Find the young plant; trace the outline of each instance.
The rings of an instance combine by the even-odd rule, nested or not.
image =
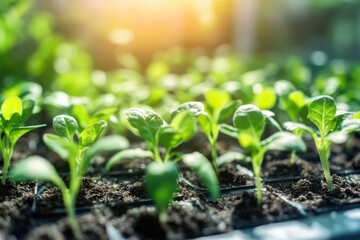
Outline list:
[[[0,121],[0,152],[4,163],[2,170],[2,184],[4,185],[6,181],[8,169],[13,152],[16,144],[20,137],[21,137],[28,132],[37,128],[45,126],[46,125],[24,126],[24,124],[28,118],[32,115],[35,104],[32,100],[26,100],[22,101],[19,97],[10,97],[5,100],[1,106]]]
[[[275,90],[279,97],[280,108],[286,112],[291,121],[296,122],[304,123],[307,118],[307,104],[305,96],[303,92],[296,90],[294,85],[292,83],[285,80],[282,80],[275,83]],[[293,164],[295,163],[296,153],[295,151],[292,151],[290,157],[290,163]],[[295,129],[293,133],[301,138],[304,132],[303,130],[299,129]]]
[[[85,128],[82,132],[78,133],[78,123],[73,117],[66,115],[58,115],[53,120],[53,128],[58,135],[52,134],[45,134],[43,138],[46,145],[69,163],[70,178],[68,187],[55,169],[47,160],[39,156],[32,156],[23,160],[14,166],[10,173],[11,177],[14,181],[31,180],[38,180],[51,182],[60,189],[65,207],[69,218],[69,222],[77,239],[82,239],[80,228],[76,219],[75,208],[76,199],[82,182],[83,177],[89,167],[90,157],[85,157],[87,152],[98,138],[103,130],[107,125],[106,121],[100,120]],[[73,140],[76,134],[78,141]]]
[[[337,142],[341,139],[345,139],[342,136],[352,132],[357,131],[360,129],[359,119],[356,119],[356,113],[353,119],[351,119],[352,113],[342,112],[337,112],[335,101],[332,97],[324,95],[325,96],[319,96],[312,99],[308,106],[308,117],[312,123],[314,123],[317,129],[312,128],[300,123],[292,122],[286,122],[284,125],[287,129],[292,131],[299,129],[308,132],[313,138],[322,164],[327,185],[329,191],[333,191],[332,179],[329,168],[329,162],[328,162],[333,142]]]
[[[228,125],[221,130],[227,134],[238,139],[239,142],[242,147],[250,152],[252,165],[256,181],[257,197],[258,204],[261,204],[262,200],[262,195],[260,173],[264,155],[268,150],[289,151],[295,150],[298,151],[305,151],[306,147],[303,141],[298,137],[292,133],[280,131],[275,133],[264,140],[261,140],[266,124],[266,117],[260,109],[254,105],[241,105],[236,111],[233,117],[233,123],[234,127]]]
[[[117,154],[109,160],[105,168],[108,171],[115,164],[126,158],[139,157],[150,157],[156,160],[147,167],[146,174],[146,184],[147,190],[154,201],[159,212],[161,221],[165,221],[167,217],[167,209],[177,189],[178,171],[176,164],[177,161],[181,160],[181,155],[171,151],[176,147],[192,138],[196,132],[196,123],[193,115],[187,112],[176,113],[172,114],[173,118],[170,124],[166,123],[156,112],[147,109],[137,108],[129,108],[122,113],[127,126],[133,133],[141,137],[145,140],[150,151],[145,151],[140,149],[126,150]],[[210,194],[213,198],[217,197],[219,193],[216,175],[213,170],[210,163],[201,158],[194,158],[194,160],[184,162],[204,181],[206,186],[211,186],[208,189]],[[165,151],[162,155],[160,151],[160,146],[165,147]],[[206,171],[199,170],[199,167],[208,169]]]
[[[200,127],[206,136],[210,144],[211,148],[212,163],[217,175],[219,170],[217,147],[217,141],[219,134],[220,129],[220,125],[230,118],[238,107],[241,105],[242,101],[238,100],[233,101],[230,94],[220,90],[210,89],[204,94],[206,102],[206,111],[203,103],[199,102],[188,102],[181,104],[178,108],[173,114],[176,114],[180,112],[187,111],[191,113],[196,116]]]

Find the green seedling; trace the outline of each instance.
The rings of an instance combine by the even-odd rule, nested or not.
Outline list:
[[[90,155],[87,152],[98,138],[103,130],[107,125],[106,121],[100,120],[85,128],[82,132],[78,133],[78,123],[73,117],[66,115],[58,115],[53,120],[53,127],[57,135],[53,134],[45,134],[43,138],[47,146],[55,152],[62,158],[68,161],[70,172],[70,178],[68,187],[55,169],[47,160],[39,156],[32,156],[23,160],[14,166],[10,173],[11,177],[14,181],[35,180],[47,181],[51,182],[60,189],[65,207],[69,218],[69,221],[75,236],[78,239],[82,239],[82,236],[79,225],[76,219],[75,208],[76,199],[82,182],[82,179],[88,168],[91,158],[94,154],[93,150]],[[77,143],[74,139],[74,135],[78,139]]]
[[[287,129],[293,131],[297,129],[308,132],[313,138],[322,164],[327,185],[329,191],[333,191],[332,179],[329,168],[329,160],[332,144],[334,142],[344,141],[344,136],[352,132],[360,130],[360,123],[359,119],[356,119],[356,113],[352,118],[352,113],[342,112],[337,112],[335,101],[332,97],[324,95],[325,96],[319,96],[312,99],[308,106],[308,117],[312,123],[314,123],[317,129],[312,128],[300,123],[292,122],[286,122],[284,125]]]
[[[27,119],[32,115],[35,104],[34,101],[28,100],[23,101],[17,97],[10,97],[5,100],[1,106],[0,121],[0,152],[4,162],[2,170],[2,184],[4,185],[6,181],[8,169],[13,152],[16,144],[20,137],[21,137],[28,132],[37,128],[45,126],[46,125],[24,126]]]
[[[233,137],[237,138],[242,147],[250,152],[252,165],[256,181],[257,197],[258,204],[261,204],[262,200],[261,180],[260,177],[261,167],[265,153],[270,150],[286,151],[290,151],[294,150],[299,151],[305,151],[306,147],[303,141],[298,137],[292,133],[281,131],[275,133],[264,140],[261,140],[266,124],[266,117],[260,109],[254,105],[241,105],[236,111],[233,117],[233,123],[234,127],[226,125],[222,129],[223,132]]]
[[[159,212],[161,221],[166,221],[167,215],[167,209],[177,189],[178,171],[176,164],[177,161],[181,160],[182,156],[172,150],[176,147],[192,138],[196,132],[196,122],[192,114],[186,112],[174,113],[171,123],[166,123],[161,116],[151,110],[139,108],[128,108],[123,113],[124,120],[128,128],[135,134],[141,137],[146,141],[149,151],[138,149],[131,149],[120,152],[110,159],[105,167],[107,172],[113,165],[122,161],[127,158],[142,157],[151,157],[154,161],[147,167],[146,174],[146,184],[147,190],[154,201]],[[201,180],[205,181],[211,181],[211,184],[206,182],[204,186],[211,186],[208,189],[211,196],[216,198],[219,193],[216,175],[213,170],[209,162],[204,162],[202,158],[196,158],[191,161],[183,161],[199,176]],[[207,171],[198,171],[200,165],[207,169]],[[160,153],[160,145],[165,149],[163,154]]]
[[[292,83],[285,80],[282,80],[275,83],[275,90],[279,97],[279,102],[280,108],[286,112],[291,121],[296,122],[304,123],[307,118],[307,102],[304,93],[295,89],[295,87]],[[294,129],[293,133],[302,138],[304,131],[300,129]],[[296,153],[295,151],[292,151],[290,157],[290,163],[293,164],[295,163]]]
[[[211,148],[212,163],[217,175],[219,170],[217,147],[217,141],[219,134],[220,129],[220,125],[228,120],[233,114],[237,108],[241,105],[242,101],[238,100],[233,101],[228,93],[218,90],[212,89],[205,92],[206,107],[200,102],[188,102],[181,104],[178,108],[173,114],[185,111],[192,113],[196,117],[200,127],[206,136],[210,144]]]

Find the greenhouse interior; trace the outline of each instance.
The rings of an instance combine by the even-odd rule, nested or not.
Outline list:
[[[360,0],[77,0],[0,0],[0,239],[19,240],[47,240],[200,239],[246,240],[251,239],[360,239]]]

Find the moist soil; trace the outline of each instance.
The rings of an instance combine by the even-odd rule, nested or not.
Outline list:
[[[180,239],[204,236],[261,225],[267,223],[282,221],[310,216],[317,213],[337,209],[343,209],[360,206],[360,184],[333,174],[334,190],[330,194],[323,179],[317,178],[323,173],[318,156],[313,154],[310,158],[302,154],[292,166],[287,158],[282,158],[272,153],[267,155],[263,167],[263,180],[277,178],[277,181],[264,183],[263,200],[262,204],[258,206],[254,191],[231,189],[231,186],[254,185],[253,178],[240,170],[252,168],[236,161],[222,165],[219,172],[219,180],[222,188],[230,188],[229,191],[224,191],[218,200],[210,200],[204,191],[198,191],[180,181],[179,191],[170,207],[167,221],[160,222],[159,217],[145,190],[143,171],[150,159],[140,159],[124,163],[114,168],[130,174],[117,176],[96,177],[96,164],[93,176],[85,177],[77,201],[77,216],[85,239],[115,239],[123,236],[132,239]],[[19,239],[74,239],[64,211],[60,214],[54,213],[54,209],[64,210],[60,191],[49,184],[37,184],[37,195],[34,195],[35,183],[9,184],[0,187],[0,239],[10,239],[15,237]],[[337,151],[331,158],[332,173],[344,168],[353,170],[360,169],[360,153],[345,154]],[[207,140],[200,137],[202,141],[194,141],[193,149],[188,149],[184,152],[202,149],[205,155],[210,156]],[[238,151],[238,146],[229,140],[219,144],[218,148],[219,154],[229,151]],[[32,145],[25,141],[23,146],[26,150],[14,153],[15,161],[29,155]],[[182,170],[183,176],[199,184],[193,173],[188,170]],[[58,159],[39,149],[35,152],[48,158]],[[301,180],[286,181],[287,176],[300,176]],[[61,161],[63,165],[56,166],[66,170],[66,161]],[[140,174],[132,174],[135,169],[141,169]],[[100,157],[99,166],[103,164]],[[89,207],[81,211],[81,207]]]
[[[360,184],[358,183],[350,182],[340,176],[332,175],[333,181],[333,190],[331,193],[328,189],[324,179],[317,178],[312,176],[308,178],[299,180],[295,182],[269,184],[268,189],[281,194],[293,201],[301,204],[311,211],[320,212],[339,209],[353,205],[352,207],[360,206]]]

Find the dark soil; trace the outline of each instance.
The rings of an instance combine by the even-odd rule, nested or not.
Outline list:
[[[336,175],[332,175],[333,179],[333,191],[329,192],[326,184],[324,180],[314,177],[310,177],[306,179],[302,179],[297,181],[298,182],[283,184],[270,184],[272,190],[278,191],[282,194],[294,201],[302,204],[314,211],[320,211],[320,212],[325,210],[342,208],[351,205],[356,205],[360,204],[360,183],[351,183],[347,181],[343,178]]]
[[[316,164],[311,162],[306,161],[302,159],[297,158],[294,164],[291,164],[289,159],[280,160],[276,160],[266,161],[266,162],[263,167],[263,177],[268,178],[283,178],[294,177],[305,176],[316,175],[314,176],[321,174],[322,171],[320,163]]]
[[[113,178],[109,179],[105,178],[84,177],[81,188],[78,195],[77,204],[78,207],[102,204],[107,204],[115,201],[132,202],[141,199],[148,198],[141,178],[138,178],[131,182]],[[37,206],[37,211],[41,212],[43,211],[47,212],[49,209],[60,208],[64,207],[60,191],[57,187],[48,185],[43,187],[46,189],[40,192],[36,200]]]
[[[258,206],[255,192],[244,192],[237,195],[225,197],[219,199],[211,203],[216,212],[226,210],[223,213],[225,218],[228,218],[229,225],[236,229],[259,225],[271,222],[283,221],[285,220],[302,217],[298,209],[290,205],[277,196],[267,192],[263,193],[263,200],[261,205]]]
[[[20,238],[24,235],[23,234],[30,230],[31,225],[30,222],[30,211],[32,203],[33,195],[33,188],[34,184],[18,184],[8,183],[5,185],[0,185],[0,238],[5,239],[9,238],[10,236],[14,236]]]

